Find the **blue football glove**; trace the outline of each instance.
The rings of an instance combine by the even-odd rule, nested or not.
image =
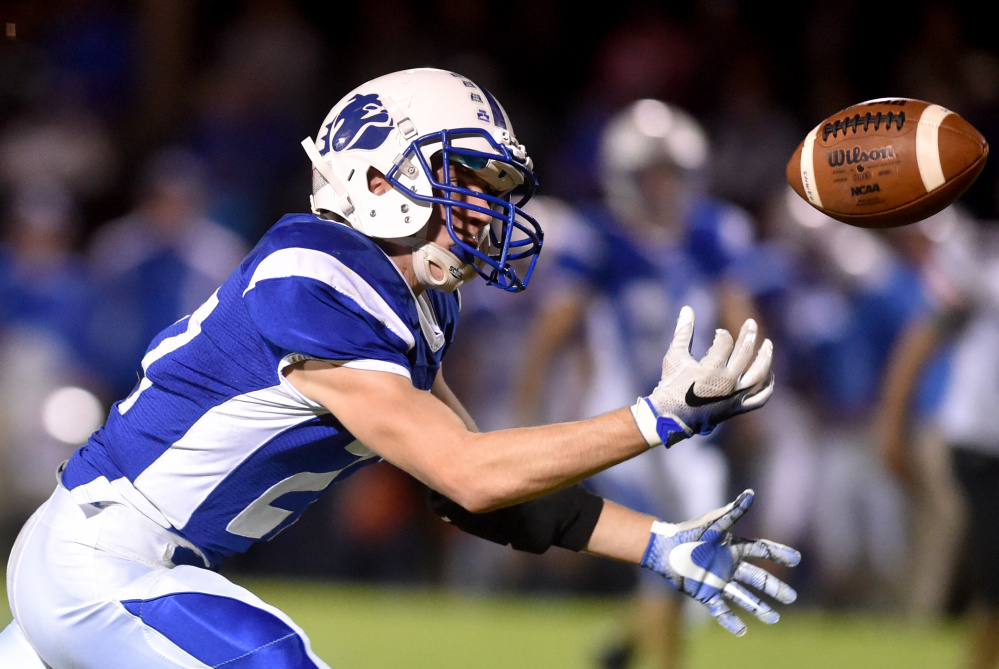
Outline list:
[[[764,558],[793,568],[800,560],[800,552],[790,547],[763,539],[750,540],[734,537],[727,531],[750,507],[754,498],[753,490],[746,490],[732,503],[694,519],[678,524],[655,521],[641,565],[663,576],[678,590],[705,604],[720,625],[738,637],[747,631],[744,622],[733,614],[725,598],[752,613],[763,622],[773,624],[779,620],[779,614],[744,586],[749,586],[784,604],[794,603],[797,595],[794,589],[758,566],[746,562],[745,558]]]
[[[753,319],[746,320],[735,342],[727,330],[717,329],[713,343],[699,362],[691,354],[694,323],[693,309],[686,305],[681,310],[671,345],[663,360],[661,381],[649,396],[639,398],[631,411],[642,434],[650,447],[664,444],[668,447],[695,434],[709,434],[721,421],[763,406],[771,396],[774,386],[771,370],[773,347],[769,339],[764,340],[758,353],[754,355],[758,327]]]

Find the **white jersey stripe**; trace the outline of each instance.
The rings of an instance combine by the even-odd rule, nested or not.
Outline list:
[[[359,306],[382,323],[411,349],[415,346],[415,339],[410,328],[391,307],[362,277],[331,255],[316,250],[303,248],[288,248],[278,250],[263,259],[256,268],[244,292],[244,296],[260,282],[269,279],[289,277],[309,278],[326,284],[355,301]]]
[[[315,358],[297,353],[285,357],[279,364],[278,370],[279,374],[289,365],[305,360],[323,360],[332,364],[355,369],[387,372],[396,374],[412,380],[412,374],[408,368],[392,362],[374,359],[361,358],[350,360],[343,360],[320,358]],[[293,394],[297,394],[300,400],[317,407],[322,406],[310,399],[304,397],[292,388]]]
[[[134,487],[148,498],[156,500],[160,511],[175,528],[183,529],[195,511],[221,482],[225,480],[239,465],[283,431],[314,418],[325,411],[304,405],[285,390],[281,384],[237,396],[209,410],[196,421],[184,436],[170,447],[135,479]]]
[[[391,362],[369,359],[360,359],[344,362],[342,366],[348,368],[366,370],[387,372],[392,373],[411,379],[410,370],[400,365]]]

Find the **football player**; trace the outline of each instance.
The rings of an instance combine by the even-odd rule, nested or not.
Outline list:
[[[779,616],[763,598],[791,603],[795,592],[744,558],[760,557],[794,565],[798,551],[769,541],[735,539],[728,530],[752,504],[753,491],[695,520],[675,525],[603,500],[574,484],[596,472],[654,447],[669,446],[765,403],[773,391],[770,341],[756,347],[756,324],[748,320],[735,339],[723,330],[702,360],[692,358],[693,312],[683,308],[656,387],[634,404],[582,422],[480,433],[444,380],[440,363],[454,334],[459,308],[458,285],[477,276],[506,291],[526,288],[543,241],[541,227],[521,209],[536,187],[530,158],[514,134],[507,114],[489,92],[457,73],[419,68],[378,77],[347,94],[327,115],[315,140],[302,142],[313,164],[312,213],[286,216],[267,232],[229,279],[201,307],[154,338],[141,362],[143,375],[131,394],[114,405],[105,424],[60,469],[57,490],[23,528],[8,562],[8,594],[15,621],[0,635],[0,663],[5,667],[327,667],[311,650],[307,637],[286,615],[218,574],[220,561],[287,528],[330,484],[381,458],[412,474],[434,491],[433,506],[442,517],[470,533],[534,553],[555,546],[642,564],[706,605],[724,627],[739,635],[746,629],[726,603],[732,601],[770,623]]]
[[[754,314],[753,299],[731,269],[749,254],[755,233],[753,222],[746,211],[710,194],[706,185],[711,146],[701,123],[682,107],[654,99],[640,99],[625,106],[608,120],[601,133],[596,168],[601,186],[601,198],[576,204],[572,235],[563,233],[547,250],[546,296],[531,328],[534,354],[522,360],[517,398],[519,423],[538,424],[561,354],[580,334],[587,354],[579,366],[590,371],[574,419],[598,415],[628,402],[656,382],[662,351],[669,343],[671,314],[685,304],[694,306],[706,333],[741,322]],[[643,512],[684,518],[723,504],[728,480],[728,462],[713,433],[712,437],[698,437],[676,450],[655,449],[595,475],[586,486],[606,498]],[[685,601],[652,573],[644,573],[637,581],[635,604],[621,639],[602,655],[604,666],[624,666],[651,655],[654,666],[680,666]],[[695,340],[694,348],[702,351],[711,341]]]

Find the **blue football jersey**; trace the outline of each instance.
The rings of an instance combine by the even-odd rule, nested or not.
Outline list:
[[[214,566],[225,556],[245,550],[254,542],[271,538],[294,521],[335,479],[341,479],[378,456],[358,442],[328,410],[300,394],[285,378],[281,369],[302,359],[321,359],[350,367],[404,375],[419,389],[429,390],[454,333],[459,307],[458,295],[426,291],[417,299],[394,263],[370,239],[341,224],[306,215],[288,215],[270,229],[227,281],[194,313],[160,332],[143,356],[141,380],[129,396],[114,405],[105,425],[74,453],[62,473],[62,481],[82,502],[126,502],[194,544]]]
[[[716,285],[752,242],[752,224],[741,209],[706,198],[699,200],[689,214],[679,238],[658,245],[642,239],[619,222],[601,205],[580,206],[580,228],[571,235],[572,243],[560,245],[555,253],[555,280],[587,286],[590,299],[587,320],[588,344],[592,353],[594,381],[584,412],[590,416],[634,402],[636,397],[648,393],[660,380],[662,358],[670,343],[681,306],[692,305],[696,315],[694,353],[704,353],[713,336],[717,316]]]

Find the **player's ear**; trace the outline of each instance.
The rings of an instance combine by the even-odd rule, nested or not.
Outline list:
[[[379,196],[392,190],[392,186],[380,171],[373,167],[369,167],[367,174],[368,188],[371,193]]]

